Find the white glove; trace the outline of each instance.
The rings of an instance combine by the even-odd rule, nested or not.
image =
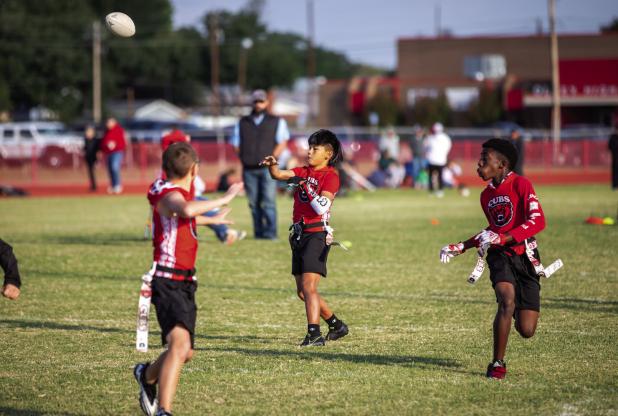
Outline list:
[[[440,261],[443,263],[449,263],[450,259],[463,253],[464,251],[464,244],[461,242],[454,244],[450,244],[443,247],[440,252]]]
[[[483,247],[493,245],[504,245],[504,239],[503,235],[494,232],[490,230],[484,230],[476,236],[478,243],[479,247]]]

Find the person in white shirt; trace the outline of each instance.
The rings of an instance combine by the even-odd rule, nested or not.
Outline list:
[[[444,132],[444,128],[442,124],[438,122],[433,124],[431,129],[431,133],[427,138],[425,144],[425,157],[428,163],[429,187],[430,192],[435,192],[436,196],[443,197],[443,186],[442,171],[446,165],[448,160],[448,155],[452,146],[451,138]]]

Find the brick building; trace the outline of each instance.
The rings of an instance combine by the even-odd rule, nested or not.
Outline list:
[[[417,99],[445,94],[451,107],[461,117],[455,117],[455,124],[465,124],[465,117],[461,116],[478,97],[480,89],[487,86],[497,89],[501,97],[506,119],[517,122],[527,127],[549,127],[551,123],[551,82],[550,39],[547,34],[523,36],[427,37],[403,38],[398,40],[398,64],[395,78],[376,77],[347,80],[330,80],[320,87],[319,100],[319,114],[315,123],[322,125],[359,124],[367,101],[379,91],[395,94],[403,110],[413,108]],[[602,34],[563,34],[558,37],[561,81],[562,118],[563,124],[594,124],[611,125],[613,119],[618,119],[618,33]]]
[[[479,88],[488,83],[502,92],[503,104],[508,118],[530,127],[546,127],[550,126],[551,102],[551,81],[550,38],[546,34],[530,36],[493,36],[471,37],[403,38],[398,41],[398,59],[397,76],[400,82],[401,102],[404,106],[411,107],[417,98],[445,93],[453,109],[462,111],[478,97]],[[560,35],[558,39],[561,94],[563,124],[581,123],[610,125],[613,118],[618,116],[618,33],[607,34]]]

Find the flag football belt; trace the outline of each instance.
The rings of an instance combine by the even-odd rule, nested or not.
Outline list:
[[[540,260],[537,256],[534,250],[538,248],[538,244],[535,238],[530,238],[519,243],[509,246],[500,247],[501,249],[507,253],[512,256],[517,256],[517,253],[513,249],[514,247],[521,246],[525,247],[525,253],[528,259],[534,268],[535,272],[538,276],[544,276],[544,268]]]
[[[184,280],[193,281],[196,270],[195,268],[191,269],[180,269],[172,268],[164,266],[157,264],[156,267],[156,271],[168,273],[175,275],[184,277]]]
[[[310,232],[327,231],[326,227],[329,225],[328,222],[318,222],[306,224],[301,222],[302,230],[307,230]]]
[[[302,221],[292,224],[288,229],[293,232],[291,233],[298,236],[302,235],[303,231],[312,232],[328,231],[329,222],[323,222],[305,223],[301,220]]]

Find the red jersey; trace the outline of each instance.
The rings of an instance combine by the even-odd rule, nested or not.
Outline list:
[[[320,170],[316,170],[312,167],[306,166],[292,169],[295,175],[306,179],[319,196],[324,191],[332,193],[334,196],[338,192],[340,184],[338,175],[335,169],[330,166]],[[322,215],[317,214],[311,206],[309,198],[302,188],[298,187],[294,193],[293,222],[296,223],[302,220],[307,224],[318,222],[327,222],[330,217],[330,209]]]
[[[160,215],[157,209],[158,202],[166,195],[171,192],[179,192],[187,202],[192,199],[190,193],[176,185],[158,178],[151,186],[148,193],[148,199],[153,209],[153,259],[158,265],[169,268],[187,270],[194,269],[198,245],[197,237],[196,222],[194,218],[183,218],[176,216],[170,218]],[[186,280],[185,276],[157,270],[155,276],[167,278],[174,280]],[[194,275],[191,280],[196,280]]]
[[[105,155],[115,152],[125,150],[126,146],[125,133],[124,129],[119,125],[121,124],[117,124],[110,129],[106,131],[100,145],[100,147]]]
[[[533,187],[529,180],[512,172],[510,172],[504,180],[496,187],[490,182],[481,194],[480,199],[482,208],[489,222],[488,229],[499,234],[509,233],[513,238],[515,242],[520,243],[541,231],[545,228],[545,217]],[[526,251],[524,244],[517,244],[511,247],[517,254],[522,254]]]
[[[164,151],[172,144],[178,142],[190,142],[190,137],[181,130],[178,129],[174,129],[162,137],[161,142],[162,151]]]

